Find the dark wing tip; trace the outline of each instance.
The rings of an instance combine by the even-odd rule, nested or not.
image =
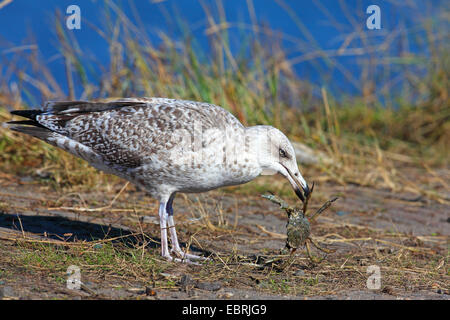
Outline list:
[[[35,120],[36,116],[42,113],[44,111],[40,110],[14,110],[10,112],[12,115],[16,115],[20,116],[33,120]]]
[[[47,141],[48,137],[53,133],[49,130],[44,127],[38,126],[15,126],[10,128],[10,130],[30,135],[45,141]]]
[[[32,120],[22,120],[18,121],[11,121],[7,122],[7,124],[14,125],[25,125],[34,126],[38,127],[45,128],[45,127],[36,121]]]

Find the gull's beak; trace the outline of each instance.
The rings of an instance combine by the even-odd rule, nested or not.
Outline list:
[[[311,191],[309,187],[304,179],[298,171],[296,174],[292,174],[292,173],[288,168],[284,167],[286,169],[287,173],[286,177],[287,177],[296,194],[300,199],[303,203],[304,202],[306,197],[307,199]]]

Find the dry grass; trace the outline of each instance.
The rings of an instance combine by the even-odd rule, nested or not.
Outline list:
[[[271,124],[281,129],[294,141],[300,141],[326,154],[332,161],[300,168],[308,180],[314,180],[319,191],[334,185],[368,187],[375,192],[389,189],[391,198],[408,208],[438,204],[448,208],[450,197],[449,181],[450,113],[448,94],[449,59],[446,29],[426,22],[420,26],[426,37],[427,48],[417,53],[397,50],[397,43],[408,37],[408,31],[400,28],[375,47],[370,45],[364,32],[357,27],[345,36],[338,50],[328,51],[321,49],[286,2],[277,1],[298,24],[300,32],[308,41],[289,38],[298,47],[298,56],[292,56],[283,45],[287,37],[256,21],[252,1],[247,1],[253,25],[228,22],[219,0],[216,9],[203,6],[208,23],[205,32],[210,47],[207,53],[200,49],[193,34],[180,18],[181,41],[176,41],[170,34],[159,33],[160,44],[156,45],[146,36],[146,32],[112,2],[105,14],[105,25],[87,24],[109,44],[110,64],[102,67],[101,75],[91,73],[91,66],[97,61],[86,59],[75,38],[58,23],[55,28],[67,72],[68,94],[63,90],[40,54],[38,46],[14,47],[15,57],[4,55],[0,75],[0,122],[12,120],[8,110],[24,108],[49,99],[100,99],[127,96],[160,96],[213,102],[229,110],[246,125]],[[288,199],[294,196],[288,185],[277,179],[262,178],[251,184],[229,188],[207,200],[201,197],[185,197],[180,200],[186,213],[176,223],[187,246],[208,249],[214,261],[199,267],[170,264],[160,258],[156,240],[150,237],[159,233],[157,224],[144,223],[142,218],[155,212],[156,204],[148,199],[134,197],[139,191],[118,178],[98,172],[83,161],[41,142],[12,132],[5,126],[0,126],[0,181],[3,186],[14,184],[21,188],[27,187],[21,180],[31,177],[32,184],[57,198],[20,199],[2,192],[0,196],[10,199],[0,205],[2,213],[23,212],[37,208],[23,201],[37,201],[45,210],[56,210],[96,218],[109,214],[111,220],[123,222],[133,230],[130,234],[86,241],[67,239],[53,240],[38,238],[22,230],[13,234],[2,234],[0,276],[21,265],[28,274],[49,274],[54,281],[64,281],[68,264],[82,265],[90,277],[99,281],[104,279],[138,281],[158,290],[178,291],[181,273],[189,272],[199,281],[220,280],[225,287],[235,287],[279,294],[325,295],[347,290],[365,288],[367,264],[381,264],[384,290],[442,290],[448,293],[448,237],[441,235],[415,235],[378,229],[324,217],[313,228],[313,234],[323,245],[339,249],[319,265],[313,265],[301,254],[281,273],[277,265],[263,262],[286,256],[277,250],[252,248],[252,252],[261,252],[260,257],[237,250],[242,244],[255,245],[266,239],[281,239],[282,235],[261,225],[254,227],[240,223],[246,206],[258,206],[259,195],[269,190]],[[334,96],[329,88],[316,86],[296,74],[295,65],[304,61],[316,61],[317,72],[324,74],[337,69],[360,93],[350,98]],[[364,67],[359,75],[352,74],[336,58],[345,55],[359,57]],[[386,74],[400,71],[405,77],[404,90],[396,91],[390,77],[379,79],[375,70],[380,69]],[[245,30],[241,52],[234,52],[228,31],[231,27]],[[362,48],[352,49],[350,44],[355,37],[361,41]],[[320,203],[328,198],[318,191],[314,200]],[[379,211],[387,210],[387,204],[381,202]],[[28,67],[22,67],[20,59],[27,61]],[[319,0],[314,3],[327,12]],[[258,209],[266,213],[267,207]]]
[[[243,225],[232,226],[223,222],[234,216],[232,202],[222,208],[217,207],[217,199],[215,195],[209,205],[204,199],[195,202],[196,219],[189,218],[192,204],[188,198],[182,218],[178,228],[188,247],[192,245],[209,253],[212,260],[200,266],[189,266],[167,262],[159,256],[158,241],[147,235],[159,232],[157,225],[142,224],[138,218],[128,223],[135,232],[118,236],[107,236],[89,241],[75,240],[68,235],[66,239],[57,240],[33,235],[20,229],[16,232],[0,233],[2,241],[2,267],[5,271],[20,268],[17,272],[27,275],[45,275],[53,285],[57,286],[66,279],[65,271],[70,264],[82,267],[84,277],[95,283],[102,283],[104,287],[114,286],[119,282],[131,288],[137,284],[150,287],[157,292],[176,292],[187,289],[180,283],[182,275],[188,273],[197,281],[209,283],[217,281],[225,288],[237,288],[243,290],[252,290],[260,294],[299,295],[312,296],[337,294],[351,290],[365,290],[368,265],[380,265],[382,277],[382,288],[377,292],[400,296],[406,292],[429,291],[449,294],[450,271],[448,267],[448,252],[444,249],[448,244],[448,237],[439,235],[417,236],[338,221],[329,217],[319,218],[319,222],[313,225],[314,238],[324,247],[337,249],[318,264],[313,264],[302,250],[287,265],[289,254],[281,250],[265,249],[251,254],[252,245],[272,239],[279,239],[279,234],[271,232],[262,233],[257,229]],[[238,250],[236,245],[242,246],[246,242],[246,250]],[[93,290],[90,297],[102,298]],[[229,213],[222,213],[224,209]]]

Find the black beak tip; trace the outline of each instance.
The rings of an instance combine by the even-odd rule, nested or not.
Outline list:
[[[299,198],[300,198],[302,202],[305,202],[306,199],[308,199],[314,188],[314,182],[311,187],[310,189],[308,185],[305,188],[301,188],[303,189],[303,193],[302,190],[300,188],[296,189],[295,192]]]
[[[295,191],[296,195],[297,195],[303,203],[305,200],[305,198],[303,194],[302,190],[301,190],[298,188],[296,188]]]
[[[310,189],[308,185],[303,189],[305,197],[308,198],[312,191],[312,189]]]

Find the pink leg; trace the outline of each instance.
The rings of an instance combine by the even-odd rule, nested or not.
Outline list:
[[[160,222],[161,236],[161,256],[169,261],[182,262],[196,264],[189,259],[206,259],[206,258],[184,253],[180,247],[178,241],[176,233],[173,219],[173,215],[169,215],[167,211],[167,202],[161,201],[159,209]],[[175,253],[178,258],[174,258],[170,255],[168,243],[168,238],[167,229],[171,230],[170,231],[172,245],[172,249],[171,251]]]
[[[181,248],[179,244],[178,240],[174,223],[173,215],[168,215],[168,226],[170,233],[171,237],[172,249],[171,251],[177,255],[179,257],[184,260],[184,259],[201,260],[207,260],[208,258],[191,254],[185,253]]]
[[[173,259],[170,255],[168,247],[167,230],[167,220],[166,205],[165,201],[160,203],[159,212],[160,221],[161,237],[161,254],[162,256],[170,261]]]

